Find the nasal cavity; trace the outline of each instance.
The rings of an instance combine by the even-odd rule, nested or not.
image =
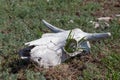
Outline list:
[[[41,61],[42,58],[40,57],[39,56],[38,61]]]

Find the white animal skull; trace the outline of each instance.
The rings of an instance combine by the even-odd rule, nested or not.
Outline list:
[[[83,53],[84,50],[85,53],[89,53],[90,49],[90,45],[89,42],[90,40],[94,40],[108,37],[112,34],[108,33],[88,33],[84,32],[80,29],[76,28],[71,30],[66,30],[60,29],[48,23],[44,20],[43,21],[43,22],[50,30],[54,32],[55,33],[49,33],[43,34],[41,38],[30,42],[25,43],[25,45],[29,46],[29,47],[24,49],[19,52],[21,53],[19,53],[22,59],[30,58],[33,61],[37,62],[40,67],[49,68],[51,66],[55,66],[61,63],[62,62],[63,62],[67,59],[73,56],[77,56],[75,55]],[[72,40],[73,39],[77,42],[77,46],[78,50],[77,50],[72,53],[67,52],[64,47],[65,47],[65,46],[67,42],[66,42],[68,38],[69,35],[72,36]],[[30,54],[28,55],[26,55],[25,51],[30,51]],[[79,41],[82,39],[84,39],[84,41],[80,43]],[[83,49],[80,48],[85,48]],[[79,47],[80,49],[79,51]]]

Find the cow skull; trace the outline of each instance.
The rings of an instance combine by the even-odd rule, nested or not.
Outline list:
[[[41,38],[30,42],[25,43],[28,47],[21,50],[20,51],[19,53],[22,59],[30,59],[35,62],[41,67],[48,68],[51,66],[55,66],[58,65],[63,62],[67,59],[71,57],[75,56],[84,52],[84,55],[86,52],[86,54],[90,52],[90,45],[89,41],[91,40],[95,40],[108,37],[112,34],[108,33],[87,33],[82,31],[81,29],[77,28],[70,30],[66,30],[60,29],[48,23],[44,20],[43,21],[43,22],[46,26],[47,27],[53,32],[55,33],[49,33],[43,34]],[[30,53],[25,53],[28,51]]]

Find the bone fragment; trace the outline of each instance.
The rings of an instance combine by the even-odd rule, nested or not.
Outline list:
[[[104,20],[104,21],[108,22],[113,19],[110,17],[101,17],[96,19],[100,20],[98,21]]]

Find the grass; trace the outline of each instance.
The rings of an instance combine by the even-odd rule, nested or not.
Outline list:
[[[113,20],[108,24],[110,24],[110,28],[104,29],[94,29],[94,28],[91,23],[89,23],[90,20],[94,20],[98,17],[105,16],[113,16],[120,13],[120,7],[117,0],[112,1],[106,0],[97,1],[89,0],[64,0],[66,1],[60,0],[55,0],[57,1],[49,0],[26,0],[28,1],[22,0],[0,0],[0,79],[3,80],[44,80],[48,79],[53,80],[53,79],[62,80],[75,80],[73,79],[82,80],[119,80],[120,78],[120,27],[120,23],[117,18]],[[32,63],[27,61],[24,61],[19,58],[18,51],[23,48],[25,47],[24,44],[26,42],[40,38],[43,33],[49,32],[49,30],[45,27],[41,21],[43,18],[52,24],[61,28],[65,29],[80,28],[85,31],[90,32],[110,32],[112,33],[112,37],[108,39],[94,42],[91,42],[91,54],[85,56],[77,57],[71,59],[60,65],[53,68],[47,69],[45,69],[39,68]]]

